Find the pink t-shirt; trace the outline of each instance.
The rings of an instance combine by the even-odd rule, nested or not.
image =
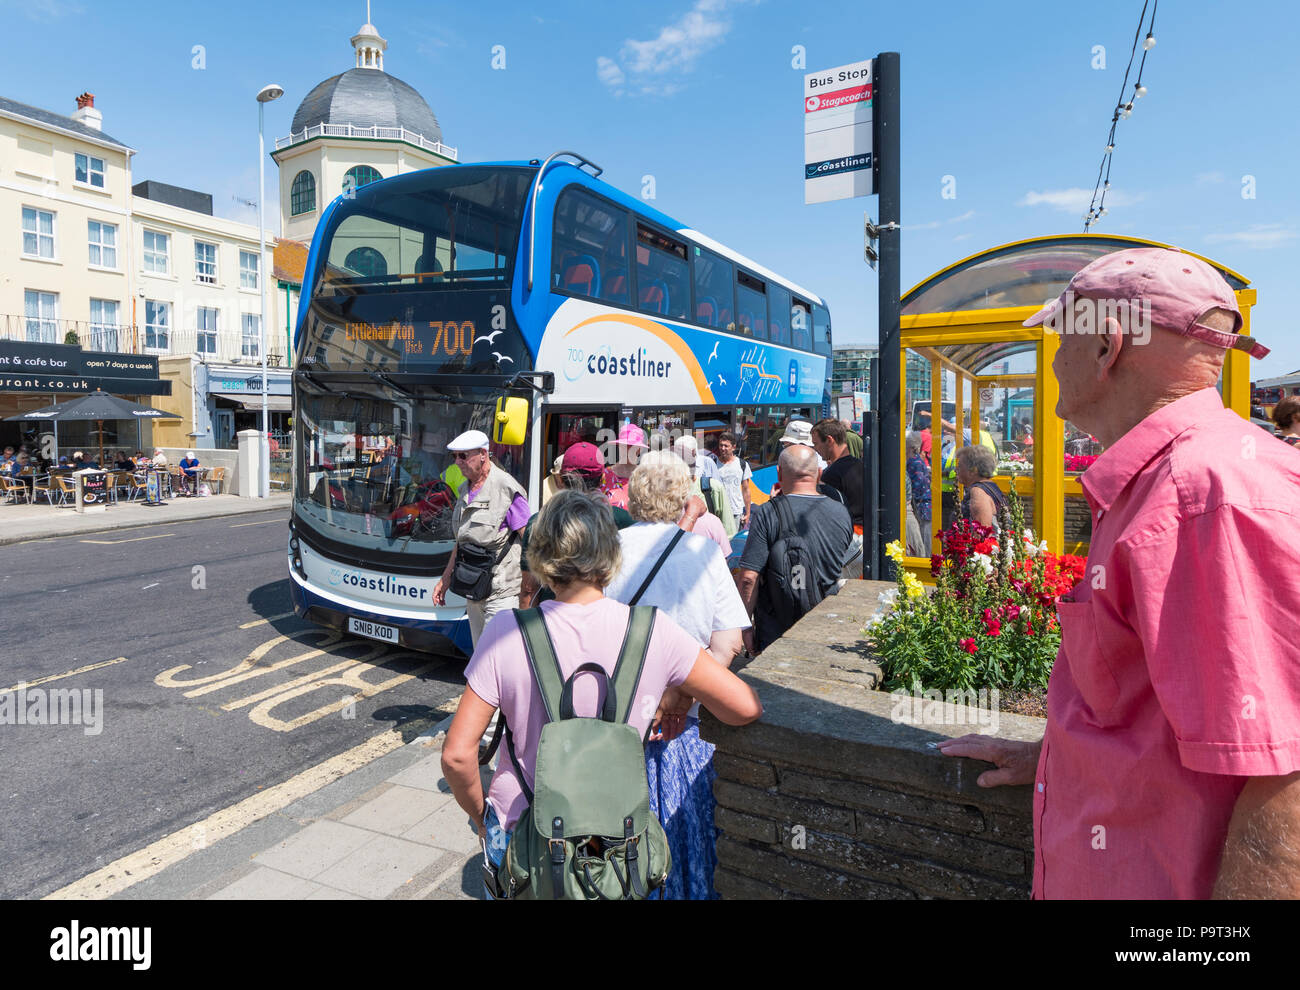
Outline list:
[[[531,674],[523,642],[513,611],[501,611],[488,622],[465,672],[469,687],[488,704],[501,709],[513,734],[515,752],[531,787],[536,754],[546,714],[541,694]],[[594,661],[612,675],[627,628],[629,608],[609,597],[584,605],[547,601],[541,607],[559,664],[566,679],[580,665]],[[700,646],[665,613],[658,613],[628,722],[644,737],[665,687],[680,685],[688,677],[701,651]],[[528,806],[503,742],[487,797],[505,828],[509,831]],[[577,715],[596,715],[605,694],[605,682],[593,673],[584,673],[574,681],[574,710]]]
[[[1295,656],[1296,616],[1300,614],[1300,454],[1224,407],[1215,388],[1185,396],[1150,415],[1101,455],[1080,479],[1095,519],[1085,578],[1059,605],[1062,642],[1048,690],[1048,720],[1034,786],[1035,898],[1204,899],[1211,895],[1235,803],[1249,777],[1286,775],[1300,770],[1300,667]]]
[[[730,556],[732,552],[732,546],[722,522],[716,515],[707,512],[697,520],[692,530],[693,533],[707,537],[717,544],[722,551],[725,558]]]

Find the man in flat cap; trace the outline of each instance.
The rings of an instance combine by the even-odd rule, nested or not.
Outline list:
[[[1141,248],[1106,255],[1077,272],[1062,295],[1030,319],[1060,334],[1053,369],[1061,387],[1056,414],[1101,439],[1107,449],[1080,479],[1094,518],[1085,578],[1057,604],[1063,642],[1050,679],[1046,732],[1040,745],[970,735],[942,743],[943,753],[997,764],[979,778],[980,785],[1032,784],[1036,898],[1300,898],[1300,656],[1295,642],[1300,612],[1300,453],[1225,408],[1216,387],[1228,348],[1262,357],[1267,350],[1239,332],[1243,322],[1233,292],[1220,273],[1194,256],[1170,249]]]
[[[510,474],[493,464],[489,455],[487,434],[472,429],[454,438],[448,445],[465,480],[452,513],[452,527],[457,544],[432,596],[435,605],[445,604],[447,590],[465,597],[472,638],[475,646],[488,620],[497,612],[518,606],[521,582],[519,534],[532,514],[524,491]]]

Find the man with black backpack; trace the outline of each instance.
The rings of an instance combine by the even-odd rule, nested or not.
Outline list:
[[[854,533],[847,507],[817,492],[818,467],[817,454],[809,447],[791,443],[782,454],[777,467],[782,494],[753,509],[748,536],[736,579],[742,598],[754,621],[752,650],[757,653],[772,643],[835,588]]]

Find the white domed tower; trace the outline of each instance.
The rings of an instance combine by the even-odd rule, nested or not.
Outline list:
[[[326,206],[346,189],[414,170],[456,163],[456,149],[443,145],[440,125],[428,104],[413,87],[384,71],[384,55],[388,44],[371,22],[367,3],[367,22],[351,37],[355,66],[318,84],[304,98],[295,112],[289,137],[277,139],[272,156],[279,168],[281,237],[308,243]]]

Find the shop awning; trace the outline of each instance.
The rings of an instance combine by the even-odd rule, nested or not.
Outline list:
[[[262,407],[262,396],[258,393],[239,393],[213,392],[214,396],[234,403],[249,411],[260,411]],[[267,407],[270,412],[292,412],[292,400],[291,396],[271,394],[267,398]]]

